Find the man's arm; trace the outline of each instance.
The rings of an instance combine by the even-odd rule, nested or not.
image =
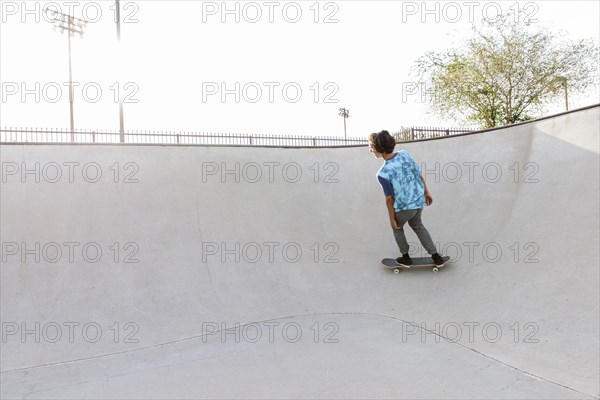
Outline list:
[[[424,191],[425,201],[427,205],[428,205],[432,204],[433,200],[433,199],[428,189],[425,181],[422,175],[423,174],[420,174],[420,178],[422,182],[424,187]]]
[[[386,207],[388,211],[388,215],[391,225],[393,229],[398,229],[395,219],[394,200],[393,189],[391,183],[386,179],[380,176],[376,176],[382,188],[386,199]]]
[[[388,212],[390,223],[392,229],[398,229],[398,227],[395,218],[394,201],[394,197],[392,196],[386,196],[386,205]]]

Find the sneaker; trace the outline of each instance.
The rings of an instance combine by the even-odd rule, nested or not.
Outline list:
[[[434,264],[439,267],[443,266],[445,263],[442,257],[437,253],[435,253],[431,255],[431,259],[432,258]]]
[[[412,260],[408,254],[406,254],[396,259],[397,264],[402,265],[407,267],[411,267],[413,264]]]

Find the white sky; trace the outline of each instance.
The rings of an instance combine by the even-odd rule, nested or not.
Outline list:
[[[75,129],[97,129],[118,130],[118,106],[115,102],[115,82],[120,82],[121,91],[139,102],[124,104],[126,130],[154,130],[267,134],[343,135],[343,119],[337,114],[340,107],[349,108],[348,136],[361,136],[383,129],[394,131],[403,126],[421,125],[436,126],[455,125],[429,114],[420,94],[408,94],[402,88],[414,80],[409,73],[416,59],[427,51],[438,51],[456,45],[470,34],[470,19],[478,24],[483,16],[494,18],[498,9],[506,12],[519,6],[541,26],[566,31],[571,39],[592,38],[598,41],[600,33],[600,10],[598,1],[503,1],[492,2],[460,1],[453,2],[391,1],[267,1],[245,2],[227,1],[227,7],[233,11],[237,4],[240,21],[236,22],[235,12],[221,20],[224,3],[220,1],[121,1],[123,17],[121,46],[117,43],[113,1],[47,1],[2,1],[1,8],[0,48],[2,92],[0,126],[7,127],[69,128],[68,75],[67,35],[52,29],[52,24],[44,19],[41,11],[48,5],[95,22],[86,25],[84,38],[72,37],[73,80],[81,85],[75,88]],[[581,97],[568,99],[572,108],[599,103],[598,90]],[[240,86],[240,102],[236,103],[234,94],[227,95],[223,103],[220,96],[221,82],[234,92],[237,81]],[[562,111],[564,106],[560,102],[546,111],[550,113]],[[262,90],[262,97],[253,104],[257,87]],[[298,87],[303,91],[297,102],[292,102]],[[259,21],[252,23],[258,9],[263,13]],[[298,8],[302,13],[297,23],[292,23]],[[93,103],[97,87],[103,94]],[[220,92],[211,96],[205,89],[216,89]],[[287,83],[289,98],[284,97],[283,88]],[[82,89],[85,84],[88,88],[86,100]],[[270,86],[273,91],[273,102],[269,102]],[[326,16],[338,22],[325,23]],[[338,102],[326,102],[327,95]]]

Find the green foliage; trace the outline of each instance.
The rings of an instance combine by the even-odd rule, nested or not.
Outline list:
[[[484,21],[481,28],[473,27],[473,36],[462,47],[439,53],[429,52],[417,60],[415,66],[421,85],[427,87],[432,108],[442,117],[458,120],[462,123],[475,123],[485,128],[500,126],[533,119],[541,110],[544,105],[563,98],[567,89],[569,94],[585,92],[590,86],[598,85],[598,46],[591,40],[570,41],[563,36],[554,34],[545,29],[526,23],[521,15],[507,14],[492,22]]]

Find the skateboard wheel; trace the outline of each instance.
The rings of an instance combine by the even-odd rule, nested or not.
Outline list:
[[[434,273],[436,273],[440,270],[436,267],[434,267],[433,270]]]
[[[400,269],[396,268],[395,270],[394,268],[394,273],[397,274],[401,273],[400,272]]]

